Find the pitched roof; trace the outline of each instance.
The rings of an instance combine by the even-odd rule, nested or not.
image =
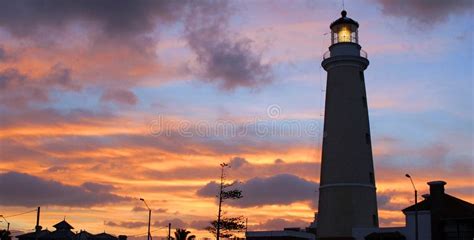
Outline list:
[[[74,229],[68,222],[65,221],[67,220],[64,220],[52,226],[58,230],[65,229],[67,230]]]
[[[110,234],[104,232],[104,233],[97,234],[92,236],[92,239],[97,240],[117,240],[118,238]]]
[[[75,240],[85,240],[89,239],[94,235],[84,230],[81,230],[80,232],[75,235]]]
[[[470,203],[455,197],[448,194],[443,194],[443,209],[441,209],[441,214],[442,218],[470,218],[474,217],[474,205]],[[431,201],[432,197],[431,196],[416,204],[412,205],[402,210],[404,213],[409,212],[413,212],[416,210],[420,211],[431,210]]]

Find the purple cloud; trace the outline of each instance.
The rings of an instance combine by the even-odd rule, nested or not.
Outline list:
[[[154,227],[167,227],[170,222],[172,227],[173,228],[185,228],[189,225],[180,219],[176,218],[173,219],[169,219],[161,221],[155,221],[153,224]]]
[[[450,15],[466,13],[472,10],[472,1],[468,0],[447,1],[445,0],[407,0],[403,1],[383,0],[374,0],[382,5],[382,12],[385,14],[400,17],[405,17],[414,22],[425,25],[442,22],[444,22]]]
[[[7,193],[0,196],[0,205],[11,206],[25,206],[27,207],[43,205],[51,205],[75,207],[88,207],[96,205],[100,205],[123,202],[130,198],[117,195],[109,191],[113,189],[113,186],[94,183],[85,183],[79,186],[66,185],[57,181],[47,180],[34,176],[22,173],[14,172],[0,173],[0,189]]]
[[[0,106],[11,108],[27,107],[33,104],[50,102],[52,97],[50,97],[52,90],[80,91],[81,87],[72,80],[72,73],[70,69],[60,64],[55,64],[49,69],[48,73],[43,76],[37,77],[31,77],[15,68],[7,68],[0,71]]]
[[[105,225],[113,227],[128,228],[132,229],[136,228],[140,228],[148,225],[148,223],[147,222],[133,221],[116,222],[112,221],[107,221],[106,220]]]
[[[149,209],[142,207],[138,206],[134,206],[136,207],[133,207],[131,211],[134,212],[147,212],[148,210]],[[159,213],[165,213],[169,210],[167,209],[162,208],[158,208],[156,209],[152,209],[152,212]]]
[[[135,94],[131,91],[126,89],[106,89],[102,95],[100,99],[103,102],[111,102],[116,103],[122,105],[135,105],[138,103],[138,99]]]
[[[230,200],[225,203],[227,204],[239,207],[255,207],[267,205],[288,205],[297,202],[306,201],[312,204],[317,197],[316,192],[319,186],[317,183],[289,174],[280,174],[271,177],[263,178],[258,177],[252,178],[242,183],[235,184],[235,188],[242,190],[243,198],[236,200]],[[198,196],[207,197],[215,197],[218,192],[218,183],[213,181],[196,191]]]
[[[191,8],[186,23],[186,39],[189,46],[197,55],[197,61],[200,66],[198,72],[201,76],[203,81],[214,83],[220,88],[224,90],[233,90],[239,87],[258,88],[264,85],[271,83],[273,79],[271,66],[262,62],[261,54],[252,47],[252,40],[244,37],[231,37],[227,29],[228,18],[232,9],[225,0],[220,2],[202,3]],[[219,7],[217,12],[214,7]]]
[[[158,1],[138,0],[134,1],[124,0],[106,0],[98,2],[93,0],[65,1],[58,2],[53,0],[37,1],[25,0],[13,1],[2,1],[0,11],[0,26],[4,27],[16,36],[25,37],[36,33],[46,26],[52,29],[63,28],[72,22],[84,21],[98,25],[106,34],[111,36],[111,38],[120,36],[121,38],[132,37],[137,34],[149,31],[159,22],[164,23],[175,21],[179,16],[178,12],[181,12],[187,1]]]

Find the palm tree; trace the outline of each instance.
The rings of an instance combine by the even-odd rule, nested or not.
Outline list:
[[[186,230],[186,229],[177,228],[174,234],[176,240],[193,240],[197,237],[194,235],[187,236],[192,232]]]
[[[10,233],[11,235],[10,231],[6,230],[0,230],[0,239],[3,240],[10,240],[12,239]]]

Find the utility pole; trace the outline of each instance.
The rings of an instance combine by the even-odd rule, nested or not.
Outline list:
[[[38,236],[40,231],[41,231],[41,226],[39,225],[40,221],[40,208],[38,205],[37,210],[37,216],[36,220],[35,233],[35,240],[38,240]]]
[[[223,163],[221,165],[220,163],[221,169],[220,185],[219,196],[218,215],[217,224],[216,235],[216,239],[219,240],[220,238],[221,212],[222,201],[223,199],[222,195],[224,187],[224,168],[230,165]]]
[[[171,223],[168,223],[168,240],[171,240]]]
[[[7,224],[7,231],[9,231],[10,223],[11,222],[7,222],[9,221],[2,215],[0,215],[0,217],[4,219]]]
[[[418,213],[417,196],[417,190],[413,181],[410,175],[408,174],[405,175],[405,176],[410,179],[412,185],[414,190],[415,198],[415,230],[415,240],[418,240]]]
[[[142,198],[139,199],[142,201],[143,201],[148,210],[148,233],[147,240],[151,240],[151,233],[150,229],[151,217],[151,210],[144,199]]]
[[[40,221],[40,208],[38,205],[37,210],[37,214],[36,225],[35,229],[38,231],[42,229],[39,229],[40,227],[39,223]]]

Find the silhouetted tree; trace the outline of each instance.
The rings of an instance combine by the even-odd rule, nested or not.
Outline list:
[[[175,232],[174,231],[175,239],[178,240],[193,240],[197,237],[194,235],[187,236],[191,233],[191,232],[184,229],[177,228]]]
[[[12,238],[10,234],[11,234],[10,231],[4,230],[0,230],[0,239],[3,240],[11,240]]]
[[[218,217],[216,221],[212,221],[210,226],[204,228],[216,236],[217,240],[221,237],[230,237],[234,235],[230,232],[239,231],[245,228],[243,221],[242,222],[243,217],[229,218],[222,218],[222,204],[225,200],[230,199],[238,199],[242,198],[242,191],[236,188],[228,190],[226,190],[230,188],[236,183],[226,184],[225,181],[225,168],[230,166],[226,163],[220,164],[221,168],[220,186],[219,190],[218,199]],[[221,229],[223,230],[221,233]]]
[[[220,222],[220,226],[219,237],[225,238],[229,238],[233,236],[233,232],[237,231],[241,231],[245,229],[245,223],[242,216],[238,217],[228,218],[222,218]],[[217,220],[211,222],[211,226],[204,228],[217,237],[217,227],[218,223]]]

